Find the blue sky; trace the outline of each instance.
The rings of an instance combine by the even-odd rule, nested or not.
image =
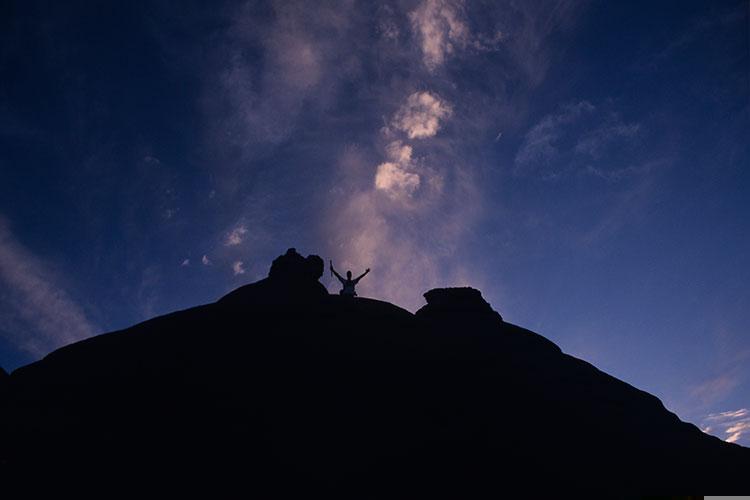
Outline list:
[[[416,310],[429,287],[475,285],[507,320],[543,334],[574,355],[658,397],[676,414],[723,438],[750,446],[750,304],[749,41],[747,2],[470,2],[432,0],[401,2],[210,2],[114,4],[14,2],[0,18],[0,365],[11,370],[74,340],[131,325],[156,315],[212,301],[236,287],[265,276],[271,260],[290,246],[334,260],[340,270],[373,268],[358,292]],[[335,293],[337,282],[325,275],[324,283]]]

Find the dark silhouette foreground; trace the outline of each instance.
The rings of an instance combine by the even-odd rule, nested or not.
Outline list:
[[[589,492],[603,498],[634,498],[628,493],[716,492],[729,495],[747,489],[750,450],[711,437],[667,411],[658,399],[561,352],[552,342],[528,330],[506,323],[473,288],[437,289],[426,293],[427,304],[414,315],[387,302],[330,295],[318,281],[324,268],[322,259],[291,250],[274,261],[268,278],[240,288],[214,303],[159,317],[118,332],[95,337],[63,348],[0,379],[1,406],[0,471],[7,486],[11,480],[33,490],[44,483],[61,490],[101,486],[102,497],[128,488],[142,494],[160,488],[171,492],[301,498],[452,498],[501,497],[521,489],[526,499],[542,493]]]

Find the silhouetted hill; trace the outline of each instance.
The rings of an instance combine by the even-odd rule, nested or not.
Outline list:
[[[3,380],[2,473],[34,487],[34,478],[54,478],[58,486],[104,484],[118,491],[156,484],[172,493],[206,489],[213,493],[239,490],[263,498],[283,496],[308,497],[320,494],[350,498],[501,496],[511,490],[607,492],[608,499],[621,493],[730,492],[746,488],[750,451],[705,434],[666,410],[658,399],[561,352],[555,344],[532,332],[505,322],[473,288],[437,289],[424,294],[428,303],[415,314],[383,301],[330,295],[319,282],[324,262],[317,256],[304,258],[292,250],[275,260],[268,278],[237,289],[217,302],[162,316],[120,331],[94,337],[59,349],[40,361],[20,368]]]

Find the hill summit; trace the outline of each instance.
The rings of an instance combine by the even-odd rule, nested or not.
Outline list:
[[[138,488],[155,484],[173,491],[242,492],[264,498],[319,494],[347,498],[500,496],[511,490],[544,491],[636,492],[733,491],[747,486],[741,482],[750,467],[750,450],[704,434],[694,425],[682,422],[655,397],[602,372],[586,362],[563,353],[554,343],[531,331],[508,323],[472,288],[442,288],[425,292],[426,305],[414,314],[385,301],[329,295],[319,280],[325,266],[320,256],[303,257],[292,248],[272,263],[268,277],[233,291],[216,302],[158,317],[121,331],[100,335],[59,349],[39,361],[0,376],[2,415],[0,462],[3,475],[23,481],[39,477],[57,477],[60,485],[106,483],[108,488]]]

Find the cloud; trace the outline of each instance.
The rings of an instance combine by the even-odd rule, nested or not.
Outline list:
[[[726,439],[727,442],[733,443],[737,443],[742,437],[746,433],[750,433],[750,419],[742,422],[738,422],[734,424],[730,427],[726,429],[726,433],[731,434]]]
[[[233,272],[235,276],[243,274],[245,274],[246,270],[245,271],[244,265],[242,261],[235,261],[232,265]]]
[[[450,117],[452,110],[450,105],[435,95],[424,91],[411,94],[405,103],[396,114],[392,123],[393,127],[406,133],[409,139],[421,139],[435,136],[440,128],[440,121]]]
[[[635,148],[643,127],[638,123],[628,123],[623,121],[619,113],[600,109],[583,99],[577,103],[562,106],[559,111],[546,115],[526,133],[515,157],[514,175],[535,175],[548,180],[554,180],[571,173],[591,175],[612,183],[646,173],[654,167],[665,163],[662,159],[656,160],[652,157],[633,162]],[[631,163],[622,165],[625,158]]]
[[[241,244],[243,240],[244,236],[247,232],[246,226],[241,225],[231,231],[226,237],[224,245],[227,246],[236,246]]]
[[[469,29],[464,19],[463,7],[462,3],[443,0],[425,0],[409,16],[415,36],[420,39],[424,65],[432,71],[443,64],[447,56],[451,54],[458,48],[464,47],[468,44],[470,36]]]
[[[515,157],[516,173],[526,173],[537,170],[542,166],[548,164],[559,155],[558,144],[567,126],[576,121],[581,115],[594,112],[596,108],[589,102],[584,100],[574,104],[563,106],[560,111],[546,115],[526,133],[524,140]]]
[[[690,389],[690,393],[692,397],[697,399],[702,406],[709,406],[714,403],[722,400],[730,394],[739,384],[740,380],[734,373],[730,371],[721,375],[714,377],[695,386]]]
[[[460,50],[473,50],[479,52],[498,51],[502,42],[506,40],[506,36],[500,29],[495,29],[489,32],[474,33],[470,27],[464,2],[459,0],[424,0],[419,6],[408,15],[414,37],[419,41],[422,57],[422,63],[432,73],[445,63],[448,58]],[[487,16],[487,9],[482,13]]]
[[[576,153],[585,154],[594,159],[599,159],[602,155],[604,149],[615,141],[622,138],[631,138],[638,134],[640,129],[640,125],[636,123],[627,124],[622,122],[615,116],[606,123],[585,133],[578,141],[574,148]]]
[[[201,261],[204,266],[207,266],[212,264],[211,260],[206,256],[208,255],[203,255]]]
[[[386,162],[378,165],[375,180],[375,187],[380,190],[384,191],[393,198],[402,198],[405,196],[411,196],[414,191],[419,187],[420,179],[419,175],[405,171],[398,163]]]
[[[37,356],[45,355],[56,348],[94,335],[98,328],[90,322],[83,310],[70,296],[62,284],[62,280],[49,265],[34,255],[15,238],[4,219],[0,216],[0,280],[7,289],[0,312],[0,322],[13,325],[2,330],[14,331],[13,338],[7,339],[18,348]]]
[[[390,161],[382,163],[378,165],[374,181],[375,188],[384,192],[390,197],[394,199],[404,199],[411,196],[419,188],[420,182],[420,177],[418,174],[408,171],[413,168],[411,154],[412,156],[412,149],[409,145],[404,145],[399,141],[394,141],[388,145],[387,150]]]
[[[365,21],[363,9],[343,8],[337,4],[313,6],[304,2],[271,1],[268,6],[268,13],[262,14],[249,2],[227,10],[227,28],[212,45],[217,49],[211,52],[212,64],[220,69],[207,72],[205,106],[216,126],[209,132],[212,144],[220,153],[233,150],[242,153],[242,160],[266,154],[293,136],[306,116],[324,116],[341,83],[357,73],[361,63],[358,55],[353,52],[354,40],[364,38],[368,31],[352,27]]]
[[[187,259],[187,258],[183,260],[181,264],[182,267],[186,267],[190,265],[190,259]]]
[[[734,419],[746,417],[750,416],[750,410],[744,408],[732,411],[727,411],[716,414],[712,414],[707,417],[708,420],[721,420]]]
[[[704,432],[709,432],[722,438],[726,441],[732,443],[742,444],[746,446],[750,444],[750,411],[746,407],[741,409],[706,415],[701,424],[701,427]]]

